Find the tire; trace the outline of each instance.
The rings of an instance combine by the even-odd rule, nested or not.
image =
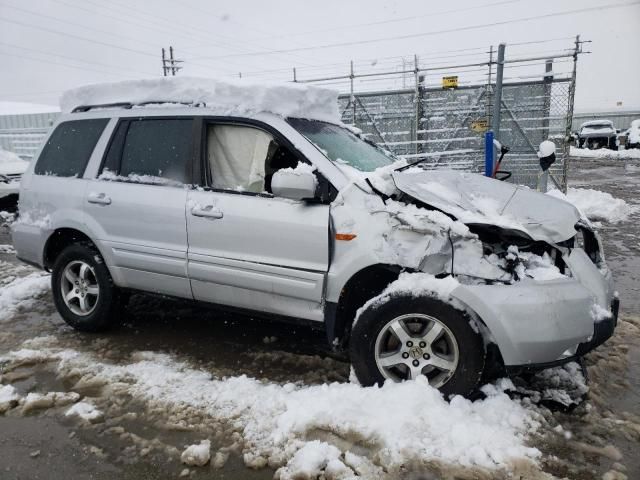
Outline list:
[[[610,150],[615,151],[619,150],[618,149],[618,145],[615,138],[611,139],[610,138],[609,145]]]
[[[356,375],[361,384],[367,386],[383,384],[387,379],[402,381],[411,377],[409,364],[415,365],[412,376],[425,375],[431,385],[437,388],[447,397],[454,395],[471,396],[479,386],[484,368],[486,352],[481,334],[474,331],[467,314],[443,302],[430,297],[413,297],[409,295],[396,295],[379,305],[373,305],[362,312],[353,328],[350,340],[350,358]],[[390,332],[390,325],[397,321],[405,325],[404,334],[411,333],[405,339],[413,344],[400,344],[397,335]],[[440,332],[432,344],[421,343],[421,334],[428,342],[431,331],[437,324],[440,328]],[[429,364],[434,361],[441,363],[444,357],[449,368],[448,372]],[[388,357],[395,357],[390,361],[395,365],[387,368],[379,366],[379,362],[389,361]],[[395,352],[386,357],[383,352],[388,346]],[[451,363],[455,356],[455,349],[451,337],[457,347],[457,361]],[[415,329],[420,323],[424,324],[424,330]],[[399,358],[403,359],[403,364],[394,364]]]
[[[104,331],[118,324],[121,316],[121,296],[101,256],[91,243],[76,243],[65,248],[57,257],[53,267],[51,279],[54,302],[58,311],[67,324],[77,330],[85,332],[95,332]],[[65,300],[66,292],[71,296],[70,300]],[[72,280],[75,287],[71,292]]]

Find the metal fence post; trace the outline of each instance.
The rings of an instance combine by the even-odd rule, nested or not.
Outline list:
[[[354,91],[354,69],[353,62],[351,59],[350,64],[350,100],[352,104],[353,125],[357,127],[356,120],[356,112],[357,114],[356,105]]]
[[[582,51],[581,46],[580,35],[577,35],[575,39],[575,44],[573,56],[573,67],[570,85],[569,86],[569,97],[566,116],[565,132],[563,172],[562,181],[562,190],[566,195],[568,182],[567,180],[569,164],[570,143],[571,129],[573,117],[576,82],[578,56]]]
[[[488,79],[486,89],[485,110],[486,110],[485,114],[487,119],[487,124],[490,125],[492,120],[491,103],[492,80],[492,76],[493,56],[494,48],[491,44],[489,53],[488,72]]]
[[[545,61],[544,92],[544,103],[543,114],[544,118],[542,122],[542,139],[547,141],[549,134],[549,129],[551,109],[552,81],[553,83],[553,58]]]
[[[501,109],[502,97],[503,74],[504,66],[505,50],[506,44],[500,43],[498,49],[498,53],[496,75],[496,85],[493,94],[493,106],[492,123],[491,127],[495,138],[499,140],[500,136]]]
[[[415,112],[415,121],[414,136],[415,146],[414,153],[418,154],[420,150],[418,143],[418,131],[420,128],[420,120],[422,116],[422,104],[421,95],[420,80],[418,59],[417,55],[414,55],[414,71],[415,93],[415,97],[414,95],[416,109]]]
[[[485,133],[485,176],[489,177],[493,177],[493,158],[494,154],[493,152],[494,146],[493,142],[494,138],[494,133],[490,130]]]

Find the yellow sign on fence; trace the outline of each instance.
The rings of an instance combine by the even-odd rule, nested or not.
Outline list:
[[[483,133],[487,131],[489,127],[487,119],[478,119],[471,122],[470,127],[471,130],[477,133]]]
[[[454,89],[458,87],[458,76],[444,76],[446,77],[442,77],[442,85],[443,89],[448,89],[452,88]]]

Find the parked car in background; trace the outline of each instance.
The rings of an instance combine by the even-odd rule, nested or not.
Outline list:
[[[625,143],[627,149],[634,148],[640,148],[640,119],[632,120],[630,127],[626,132],[626,145]]]
[[[28,167],[29,163],[13,153],[0,148],[0,207],[5,208],[16,205],[17,203],[21,177]]]
[[[618,145],[617,132],[612,122],[608,120],[594,120],[583,123],[576,135],[576,146],[580,148],[587,148],[591,149],[608,148],[612,150],[618,150]]]

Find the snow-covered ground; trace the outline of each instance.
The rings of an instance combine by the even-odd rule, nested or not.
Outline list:
[[[583,148],[579,148],[572,146],[570,148],[570,157],[577,157],[597,159],[640,159],[640,149],[628,149],[630,150],[621,149],[616,151],[603,148],[594,150]]]
[[[593,189],[568,187],[566,196],[558,190],[550,190],[548,194],[564,200],[568,201],[574,205],[591,221],[602,221],[612,223],[616,223],[624,221],[628,219],[630,215],[638,210],[637,206],[629,205],[625,200],[617,198],[608,193]]]

